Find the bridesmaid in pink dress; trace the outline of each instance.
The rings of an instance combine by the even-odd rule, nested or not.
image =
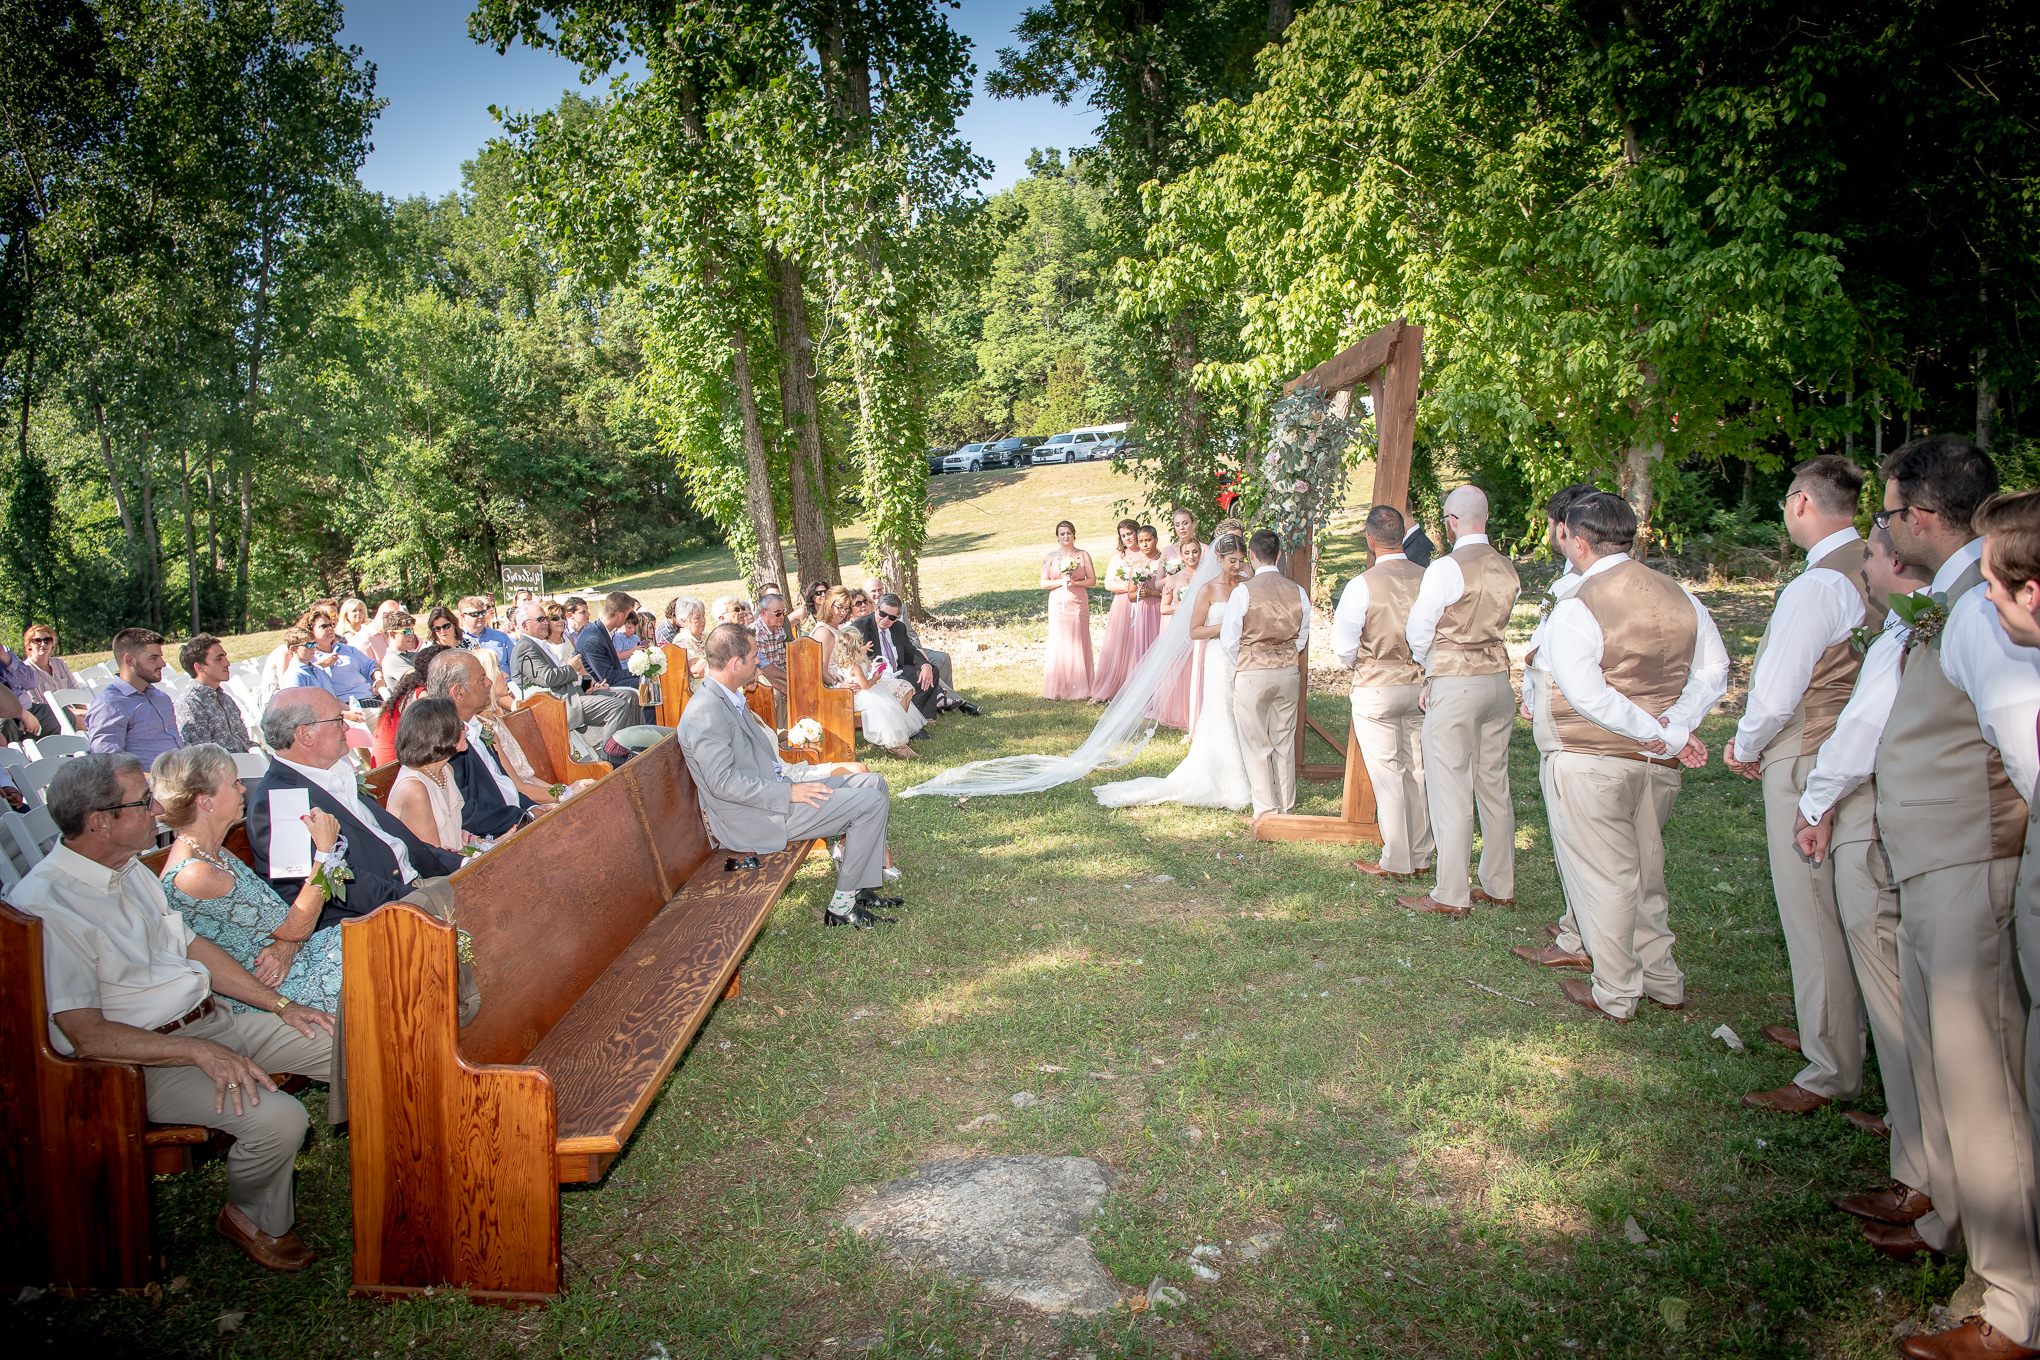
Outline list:
[[[1048,635],[1043,696],[1052,699],[1090,699],[1093,675],[1088,588],[1096,584],[1095,570],[1089,553],[1075,547],[1075,527],[1065,520],[1055,527],[1059,546],[1044,557],[1041,584],[1048,593]]]
[[[1198,688],[1197,683],[1199,649],[1194,648],[1183,659],[1175,676],[1166,681],[1154,700],[1152,712],[1158,724],[1180,730],[1189,730]],[[1202,545],[1192,538],[1170,550],[1174,555],[1164,560],[1164,569],[1174,563],[1181,563],[1176,572],[1156,578],[1164,582],[1158,611],[1164,620],[1172,617],[1179,608],[1189,608],[1188,592],[1201,561]]]
[[[1139,525],[1135,520],[1123,519],[1117,525],[1117,549],[1112,556],[1102,582],[1113,595],[1107,618],[1090,696],[1094,702],[1108,702],[1114,697],[1133,667],[1134,658],[1130,652],[1132,611],[1130,597],[1136,584],[1125,574],[1129,566],[1146,566],[1136,546]]]

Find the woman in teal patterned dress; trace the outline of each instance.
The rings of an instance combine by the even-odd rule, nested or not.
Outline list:
[[[232,756],[218,745],[201,744],[162,754],[152,767],[153,792],[163,809],[162,820],[178,833],[160,878],[167,899],[196,933],[212,940],[266,985],[301,1005],[328,1011],[337,1009],[341,980],[341,945],[338,925],[315,930],[326,900],[325,891],[308,880],[293,902],[287,902],[236,855],[222,850],[223,838],[242,817],[244,798]],[[315,809],[305,818],[315,850],[331,853],[339,838],[339,823],[332,815]]]

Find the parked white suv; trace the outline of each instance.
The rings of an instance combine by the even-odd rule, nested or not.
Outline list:
[[[1054,435],[1034,450],[1033,461],[1043,463],[1087,461],[1102,455],[1100,435],[1090,431],[1072,431]]]

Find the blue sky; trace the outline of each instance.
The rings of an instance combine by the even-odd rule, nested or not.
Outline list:
[[[516,47],[503,56],[470,40],[465,27],[472,0],[350,0],[343,40],[359,46],[377,68],[377,94],[389,101],[373,133],[374,149],[360,173],[365,186],[400,198],[421,193],[435,198],[460,187],[460,165],[499,130],[487,110],[491,104],[513,110],[552,107],[565,89],[580,89],[579,69],[547,53]],[[1090,143],[1098,117],[1080,102],[1061,109],[1045,98],[996,102],[980,94],[961,121],[962,134],[996,167],[985,188],[996,191],[1023,175],[1026,156],[1035,147],[1069,148]],[[996,49],[1012,44],[1011,29],[1026,6],[1023,0],[964,0],[960,10],[948,13],[951,25],[972,39],[980,76],[997,65]]]

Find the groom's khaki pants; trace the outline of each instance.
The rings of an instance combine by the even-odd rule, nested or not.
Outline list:
[[[1235,719],[1253,797],[1253,815],[1293,810],[1295,799],[1295,738],[1300,690],[1297,668],[1287,667],[1237,671],[1234,680]]]
[[[1607,1013],[1623,1020],[1633,1017],[1640,997],[1647,996],[1668,1007],[1684,1004],[1684,977],[1673,958],[1674,936],[1669,926],[1662,834],[1681,786],[1679,768],[1620,757],[1562,751],[1549,756],[1550,791],[1559,804],[1552,820],[1553,836],[1563,836],[1579,897],[1571,903],[1581,939],[1593,960],[1592,989],[1595,1002]]]
[[[1353,731],[1375,794],[1382,847],[1380,866],[1389,873],[1412,874],[1427,866],[1436,853],[1425,793],[1421,738],[1424,716],[1419,700],[1421,684],[1390,686],[1364,686],[1353,689],[1351,700]]]
[[[1477,803],[1483,847],[1479,870],[1482,889],[1490,896],[1507,901],[1514,897],[1515,824],[1508,775],[1509,743],[1515,715],[1515,696],[1507,672],[1473,676],[1442,676],[1431,679],[1421,741],[1427,802],[1437,849],[1436,882],[1430,894],[1436,902],[1455,907],[1471,906],[1468,868],[1473,836],[1474,809]]]

